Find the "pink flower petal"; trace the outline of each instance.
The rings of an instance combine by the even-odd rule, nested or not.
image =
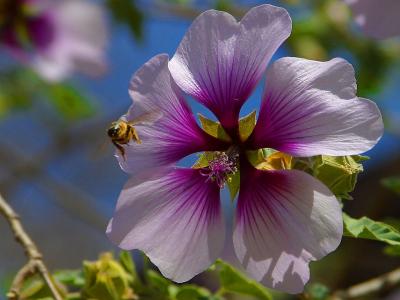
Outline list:
[[[308,262],[321,258],[336,249],[342,238],[342,214],[340,206],[337,200],[327,187],[311,176],[301,171],[294,170],[286,171],[263,171],[252,169],[251,171],[247,170],[242,182],[238,203],[236,221],[233,238],[234,245],[237,256],[248,274],[269,287],[290,293],[300,293],[309,279],[309,271]]]
[[[50,11],[54,28],[54,34],[53,41],[45,49],[41,49],[32,64],[39,74],[49,81],[61,81],[74,72],[81,72],[86,74],[95,76],[103,74],[106,70],[106,63],[105,52],[108,40],[108,34],[105,13],[101,6],[88,1],[74,0],[63,0],[56,3],[47,3],[47,9]]]
[[[117,153],[122,169],[129,173],[136,173],[143,170],[172,164],[192,153],[209,150],[223,150],[226,144],[205,133],[198,125],[189,107],[170,74],[168,67],[168,55],[162,54],[154,57],[140,68],[134,75],[130,83],[129,92],[134,102],[125,118],[128,121],[138,120],[145,116],[144,120],[135,125],[136,130],[141,140],[141,144],[131,143],[126,149],[126,159]]]
[[[352,9],[356,23],[362,28],[366,35],[376,39],[384,39],[400,35],[400,20],[399,16],[400,8],[400,1],[396,0],[344,0]]]
[[[205,182],[205,178],[195,169],[175,169],[166,174],[138,184],[137,178],[132,178],[133,182],[128,181],[119,198],[115,214],[108,227],[107,234],[110,239],[121,248],[129,250],[134,249],[139,249],[145,252],[152,262],[159,268],[163,275],[177,282],[184,282],[203,271],[214,262],[222,250],[224,242],[224,226],[220,204],[218,186],[212,182]]]
[[[247,99],[260,79],[269,61],[276,50],[289,35],[291,31],[291,20],[286,10],[270,5],[261,5],[250,10],[239,23],[229,13],[211,10],[205,12],[195,19],[182,41],[176,53],[170,62],[171,73],[179,86],[186,92],[213,111],[225,127],[233,127],[237,125],[237,119],[241,106]]]
[[[288,57],[280,59],[273,64],[267,72],[267,81],[264,93],[262,106],[257,124],[248,143],[254,148],[270,147],[297,156],[310,156],[322,154],[329,155],[349,155],[362,153],[372,148],[378,141],[383,133],[383,124],[381,115],[375,103],[368,100],[355,97],[356,87],[353,67],[343,59],[334,59],[327,62],[320,62]]]

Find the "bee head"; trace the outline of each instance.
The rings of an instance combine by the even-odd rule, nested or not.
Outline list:
[[[112,138],[118,137],[120,133],[121,128],[120,128],[119,124],[113,123],[109,128],[107,131],[108,136]]]

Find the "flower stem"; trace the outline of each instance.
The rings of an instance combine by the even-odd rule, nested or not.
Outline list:
[[[336,291],[330,299],[331,300],[347,300],[354,299],[377,293],[394,287],[400,285],[400,267],[390,272],[383,274],[379,276],[368,280],[350,287],[348,289]]]

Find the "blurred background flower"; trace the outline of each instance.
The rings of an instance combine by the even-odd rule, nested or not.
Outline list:
[[[1,2],[0,14],[0,40],[3,46],[9,51],[11,55],[22,63],[30,64],[45,79],[51,81],[58,81],[64,79],[76,71],[92,75],[99,75],[105,72],[106,68],[105,53],[108,37],[105,14],[101,6],[82,0],[67,0],[59,1],[37,0],[5,0]]]
[[[395,0],[383,0],[379,1],[369,0],[344,0],[351,8],[353,12],[353,16],[356,22],[368,36],[378,39],[386,39],[400,35],[400,21],[399,17],[400,7],[400,2]]]

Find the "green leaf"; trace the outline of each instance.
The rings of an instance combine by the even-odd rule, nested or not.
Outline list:
[[[200,287],[195,285],[191,285],[187,284],[189,285],[184,285],[179,287],[175,295],[175,299],[178,300],[204,300],[208,299],[211,295],[210,291],[202,287]]]
[[[256,112],[254,109],[254,111],[239,120],[239,133],[241,141],[246,141],[251,134],[256,124]]]
[[[390,245],[396,246],[400,246],[400,232],[393,227],[387,224],[380,222],[374,221],[366,217],[364,217],[357,219],[352,218],[346,214],[343,214],[344,226],[344,235],[348,237],[359,238],[374,240],[383,242]]]
[[[120,251],[119,256],[119,260],[120,264],[124,267],[125,270],[133,276],[137,276],[136,266],[135,265],[130,252],[128,251]]]
[[[161,275],[153,270],[149,269],[146,273],[146,277],[148,285],[155,294],[166,295],[169,293],[168,290],[171,283],[168,279],[165,278]]]
[[[400,195],[400,176],[393,176],[395,177],[390,177],[382,179],[381,182],[382,185],[391,190],[397,194]]]
[[[136,4],[136,0],[123,1],[119,0],[107,0],[106,4],[112,13],[115,20],[119,23],[124,24],[128,26],[131,32],[136,39],[137,40],[141,40],[143,36],[143,26],[144,16],[142,12],[141,12]]]
[[[219,273],[221,288],[224,292],[250,296],[254,297],[258,300],[271,300],[272,298],[270,294],[266,288],[262,285],[254,280],[250,279],[228,264],[219,259],[216,263],[219,270]]]
[[[232,140],[231,139],[225,131],[224,129],[219,122],[214,121],[207,118],[201,114],[198,114],[199,119],[202,127],[205,132],[214,137],[224,141],[230,142]]]

